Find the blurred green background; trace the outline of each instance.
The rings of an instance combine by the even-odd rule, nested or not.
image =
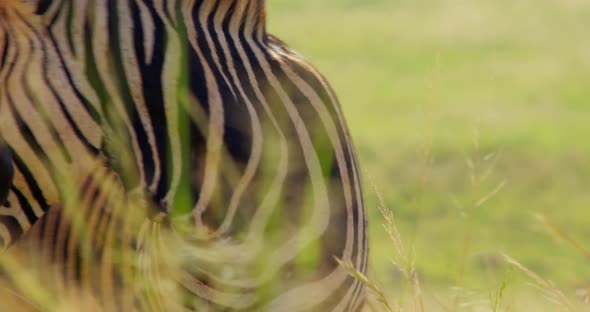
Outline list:
[[[553,234],[530,214],[541,213],[586,247],[590,247],[590,2],[585,0],[396,0],[268,0],[269,30],[307,57],[328,77],[339,96],[355,141],[363,170],[370,230],[371,276],[395,296],[402,277],[389,260],[396,253],[381,225],[384,221],[377,208],[377,197],[373,185],[384,195],[386,206],[394,212],[404,242],[415,251],[416,267],[426,294],[445,293],[457,285],[477,292],[485,297],[501,283],[507,268],[498,253],[504,252],[557,285],[569,296],[590,284],[590,260],[564,240]],[[516,274],[509,286],[511,295],[530,291],[525,279]],[[457,282],[467,237],[471,237],[464,282]]]

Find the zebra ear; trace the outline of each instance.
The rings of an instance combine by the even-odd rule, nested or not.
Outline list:
[[[9,190],[12,185],[12,183],[14,172],[12,157],[7,145],[2,143],[0,140],[0,205],[6,205],[6,202]]]

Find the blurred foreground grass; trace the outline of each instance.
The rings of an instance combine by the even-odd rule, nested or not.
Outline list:
[[[590,283],[590,260],[531,216],[531,212],[542,214],[585,246],[590,246],[590,48],[590,2],[581,0],[525,0],[519,1],[443,0],[270,0],[269,5],[269,30],[311,59],[329,79],[339,95],[357,146],[365,178],[371,238],[371,276],[383,285],[387,296],[399,299],[403,291],[403,274],[390,263],[395,250],[381,225],[385,221],[377,208],[377,198],[373,185],[383,193],[385,206],[392,210],[407,249],[412,252],[429,311],[451,306],[457,292],[466,298],[462,302],[490,301],[504,280],[509,266],[499,253],[508,254],[544,278],[552,281],[570,297],[583,293]],[[502,307],[512,311],[553,311],[557,308],[526,283],[531,278],[515,271],[510,278]],[[476,310],[477,304],[466,304],[465,308]]]

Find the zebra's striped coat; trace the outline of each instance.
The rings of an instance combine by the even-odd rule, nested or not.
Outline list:
[[[14,176],[5,207],[0,208],[0,237],[6,246],[15,242],[36,223],[44,225],[32,235],[56,248],[79,233],[64,220],[61,233],[53,220],[71,219],[72,212],[43,220],[50,207],[67,206],[67,195],[75,188],[82,198],[102,188],[85,188],[100,177],[116,176],[109,185],[121,184],[126,200],[108,200],[93,209],[109,216],[128,215],[120,211],[141,210],[143,221],[136,228],[115,217],[104,218],[104,224],[116,223],[131,233],[128,241],[117,227],[106,225],[105,235],[120,238],[141,255],[171,253],[179,256],[174,261],[178,269],[175,281],[188,293],[214,309],[292,311],[351,311],[362,305],[363,287],[334,262],[334,256],[349,261],[362,272],[366,270],[367,241],[361,185],[354,150],[337,100],[325,79],[302,57],[265,32],[264,0],[47,0],[28,1],[0,0],[0,136],[10,148]],[[71,247],[63,256],[80,263],[79,248]],[[68,211],[87,211],[93,200],[84,205],[72,204]],[[157,270],[147,264],[137,270],[146,277]],[[56,230],[47,232],[47,223],[52,223]],[[164,308],[161,303],[147,304],[152,307]],[[83,231],[94,230],[87,224]]]

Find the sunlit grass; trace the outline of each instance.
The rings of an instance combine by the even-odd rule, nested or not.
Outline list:
[[[485,290],[475,291],[461,287],[464,271],[459,271],[456,285],[449,285],[451,292],[424,293],[420,286],[420,277],[415,268],[415,254],[406,252],[405,243],[397,226],[393,212],[386,207],[379,192],[375,191],[379,204],[378,208],[382,216],[383,234],[387,236],[389,240],[390,266],[401,272],[404,278],[400,279],[395,286],[389,288],[381,286],[380,279],[375,276],[368,276],[357,271],[352,264],[337,260],[349,273],[368,288],[366,311],[385,311],[389,312],[410,311],[494,311],[588,311],[588,293],[586,289],[579,289],[575,295],[567,293],[552,281],[548,280],[510,256],[498,252],[498,256],[508,266],[498,288],[487,290],[487,299]],[[534,219],[541,223],[551,233],[566,241],[583,255],[588,256],[588,251],[576,239],[570,236],[564,230],[553,224],[542,215],[534,215]],[[524,295],[520,290],[521,285],[512,284],[526,284],[531,290]],[[461,256],[461,261],[466,261],[468,257],[467,252]],[[425,303],[425,296],[435,298]],[[519,273],[518,280],[512,277]]]

